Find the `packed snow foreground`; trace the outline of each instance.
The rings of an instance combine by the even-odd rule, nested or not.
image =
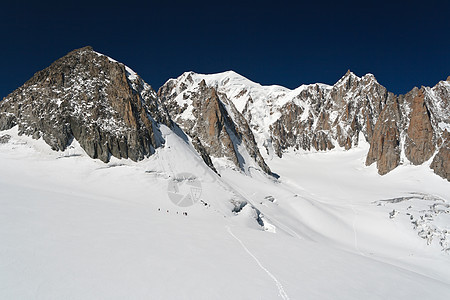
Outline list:
[[[0,295],[2,299],[324,299],[448,299],[450,295],[449,202],[450,188],[448,182],[437,176],[426,166],[406,166],[395,170],[384,176],[378,175],[375,166],[363,166],[368,145],[363,143],[348,151],[336,149],[329,153],[313,153],[287,152],[282,159],[265,157],[269,165],[280,177],[275,179],[256,169],[247,175],[226,164],[217,163],[221,178],[204,164],[189,142],[162,125],[161,131],[166,144],[153,155],[139,162],[113,158],[107,163],[90,159],[75,140],[65,151],[53,152],[44,141],[18,135],[16,127],[0,133]],[[169,187],[184,180],[197,180],[202,191],[191,206],[177,206],[169,197]],[[188,179],[178,174],[190,174]]]

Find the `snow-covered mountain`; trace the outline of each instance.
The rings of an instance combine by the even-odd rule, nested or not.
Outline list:
[[[18,136],[29,136],[36,140],[41,139],[57,153],[69,153],[76,148],[76,154],[63,154],[63,156],[86,154],[107,164],[112,158],[139,161],[153,157],[163,168],[154,172],[167,174],[175,182],[184,182],[186,171],[194,178],[207,177],[216,181],[218,174],[211,175],[205,168],[218,172],[211,160],[210,154],[214,154],[214,158],[224,158],[219,165],[224,168],[234,167],[247,175],[262,175],[273,179],[269,168],[260,154],[251,131],[242,116],[237,112],[232,103],[224,103],[218,99],[217,93],[212,89],[205,86],[198,91],[199,95],[194,101],[199,108],[200,114],[193,113],[191,118],[197,121],[191,130],[184,122],[180,122],[181,128],[173,122],[167,108],[173,109],[167,101],[162,101],[150,85],[145,82],[129,67],[103,54],[96,52],[89,46],[72,51],[56,61],[49,67],[35,74],[31,79],[0,102],[0,132],[6,132],[0,135],[0,142],[8,144],[11,137],[10,132]],[[254,212],[250,220],[261,226],[265,226],[256,208],[239,195],[229,196],[225,204],[231,207],[230,211],[241,211],[245,205],[249,211]],[[183,145],[171,145],[175,149],[170,159],[165,158],[156,149],[172,147],[165,145],[167,136],[177,136],[176,141],[183,140]],[[177,173],[177,165],[183,165]]]
[[[251,128],[261,152],[265,152],[270,156],[274,153],[280,157],[289,148],[307,151],[326,151],[336,148],[351,149],[359,144],[361,137],[371,145],[366,161],[367,166],[377,161],[379,174],[385,174],[402,164],[421,164],[433,158],[431,165],[437,174],[449,180],[449,166],[441,161],[448,161],[447,151],[448,147],[448,106],[450,87],[450,81],[442,81],[432,88],[414,89],[406,95],[397,96],[389,92],[370,73],[360,77],[349,71],[333,86],[322,84],[303,85],[293,90],[278,86],[261,86],[230,70],[229,72],[207,75],[186,72],[176,79],[171,79],[157,92],[161,99],[171,107],[169,111],[174,120],[182,123],[190,118],[192,123],[194,107],[191,93],[202,84],[215,90],[224,103],[233,103],[240,117],[243,116]]]
[[[18,124],[20,134],[32,135],[36,139],[41,137],[55,150],[64,151],[74,138],[92,158],[99,158],[106,163],[112,157],[140,160],[151,154],[164,143],[159,130],[160,123],[175,129],[179,128],[172,121],[169,115],[174,116],[175,109],[164,96],[164,106],[152,87],[146,83],[130,68],[106,56],[96,52],[90,46],[73,51],[55,62],[49,67],[37,73],[21,87],[9,95],[0,104],[0,130],[7,130]],[[248,168],[255,167],[269,174],[271,173],[260,154],[252,133],[245,119],[234,107],[233,103],[221,101],[214,89],[204,86],[197,92],[197,98],[190,99],[198,109],[183,112],[190,115],[185,119],[177,118],[184,131],[189,135],[185,137],[190,140],[209,166],[215,171],[210,155],[231,161],[239,169],[248,173]]]
[[[450,80],[442,81],[432,88],[427,87],[417,88],[405,95],[396,96],[380,85],[372,74],[359,77],[349,71],[333,86],[322,84],[303,85],[293,90],[278,86],[261,86],[232,71],[208,75],[186,72],[176,79],[171,79],[159,89],[158,94],[130,68],[85,46],[72,52],[38,73],[21,87],[6,97],[0,104],[0,130],[6,130],[17,124],[21,133],[44,139],[55,150],[64,150],[74,137],[91,157],[108,161],[111,155],[120,158],[143,159],[164,143],[158,128],[160,123],[172,127],[180,126],[203,159],[215,172],[218,165],[230,163],[243,172],[255,167],[271,175],[271,171],[261,153],[271,158],[274,153],[281,158],[287,149],[310,151],[327,151],[335,148],[352,149],[363,139],[371,145],[365,162],[368,166],[376,162],[379,174],[386,174],[399,165],[426,163],[440,176],[450,180],[449,159],[449,110]]]
[[[349,72],[333,86],[318,84],[301,86],[293,91],[279,86],[261,86],[233,72],[205,75],[190,72],[167,82],[157,93],[130,68],[86,46],[70,53],[36,75],[0,102],[0,299],[260,299],[449,299],[450,292],[450,184],[431,170],[448,179],[449,161],[449,79],[431,88],[415,89],[403,97],[390,94],[369,74],[360,78]]]
[[[162,102],[166,107],[171,117],[195,142],[196,148],[205,158],[206,163],[215,169],[211,162],[210,156],[217,158],[224,157],[232,161],[236,167],[244,171],[255,165],[270,175],[270,170],[261,155],[252,132],[245,118],[236,108],[233,102],[229,100],[226,94],[220,92],[213,86],[209,85],[203,80],[195,82],[190,73],[183,74],[185,80],[192,84],[188,88],[184,82],[170,81],[160,88],[158,95]]]

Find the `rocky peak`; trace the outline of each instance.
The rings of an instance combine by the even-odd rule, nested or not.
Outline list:
[[[270,170],[260,154],[252,132],[246,120],[224,93],[219,92],[215,86],[216,81],[202,78],[193,73],[191,82],[186,82],[187,78],[184,74],[177,79],[168,81],[158,92],[158,94],[166,106],[173,120],[192,138],[194,146],[201,153],[204,160],[212,169],[217,170],[212,164],[211,157],[219,158],[223,157],[228,159],[239,169],[245,171],[248,166],[255,164],[265,172],[270,174]]]
[[[361,80],[363,85],[378,84],[378,82],[373,74],[369,73],[368,73],[362,77]]]
[[[325,151],[338,147],[349,149],[358,145],[362,136],[371,146],[365,162],[369,165],[376,162],[379,174],[385,174],[406,161],[400,161],[402,157],[414,164],[421,164],[435,157],[445,158],[446,148],[444,129],[449,128],[450,114],[448,108],[450,96],[450,84],[446,81],[442,81],[432,88],[414,89],[406,95],[397,96],[391,93],[377,81],[374,75],[369,73],[360,78],[349,70],[345,75],[332,86],[318,84],[304,85],[292,90],[277,86],[261,86],[233,72],[206,75],[192,74],[194,84],[179,79],[177,85],[187,87],[183,97],[187,103],[191,100],[190,87],[201,82],[202,87],[214,87],[221,99],[228,99],[247,121],[261,151],[265,151],[270,156],[272,152],[282,157],[284,151],[291,148],[309,151]],[[446,166],[438,158],[434,170],[440,170]],[[443,149],[441,155],[437,156],[438,149]],[[448,171],[438,171],[443,175]]]
[[[370,144],[376,122],[388,98],[388,94],[385,88],[378,83],[372,74],[367,74],[361,78],[349,71],[332,87],[326,86],[320,89],[318,85],[304,87],[300,93],[291,100],[287,100],[286,104],[279,110],[285,112],[270,126],[276,154],[281,157],[284,150],[293,147],[297,149],[327,151],[337,146],[348,149],[358,145],[361,132]]]
[[[361,81],[361,78],[357,76],[352,72],[349,69],[345,74],[334,86],[342,86],[347,90],[351,89],[352,87],[353,86]]]
[[[368,73],[361,77],[359,77],[349,70],[348,70],[346,74],[333,85],[333,88],[343,90],[347,92],[350,91],[357,89],[365,89],[369,88],[374,85],[379,85],[379,84],[374,75],[370,73]]]
[[[63,151],[71,142],[75,138],[91,158],[98,158],[106,162],[111,156],[139,160],[150,154],[164,142],[158,129],[160,122],[170,126],[170,118],[159,102],[153,89],[129,68],[108,57],[93,51],[92,47],[84,47],[73,51],[53,63],[47,68],[38,72],[22,86],[9,95],[0,104],[0,131],[18,125],[20,134],[30,135],[37,139],[42,137],[53,149]]]

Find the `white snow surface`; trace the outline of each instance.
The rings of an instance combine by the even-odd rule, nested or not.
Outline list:
[[[365,167],[363,162],[368,149],[367,143],[351,150],[322,153],[287,152],[283,159],[275,158],[267,161],[272,170],[281,176],[278,180],[270,178],[256,170],[246,175],[225,166],[220,167],[220,178],[203,164],[191,145],[164,126],[160,127],[167,144],[149,158],[138,163],[114,158],[107,164],[89,158],[75,140],[65,152],[53,152],[43,141],[17,135],[17,127],[0,133],[0,137],[9,134],[11,138],[0,145],[0,299],[384,299],[450,299],[450,254],[440,243],[441,236],[448,237],[450,226],[448,208],[450,192],[450,183],[433,174],[427,165],[398,168],[384,176],[378,175],[374,166]],[[201,201],[189,207],[177,207],[168,197],[168,184],[187,171],[201,183]],[[424,218],[420,228],[414,228],[409,217],[411,211],[420,222],[420,215]],[[418,233],[425,228],[441,235],[432,236],[431,242]],[[242,208],[238,214],[232,211],[237,205]],[[431,212],[430,207],[435,204],[438,212]],[[258,217],[264,221],[263,227],[256,221]]]

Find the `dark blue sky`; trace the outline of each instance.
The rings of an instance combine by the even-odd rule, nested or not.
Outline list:
[[[321,82],[333,84],[350,69],[360,76],[370,72],[389,90],[395,93],[405,93],[415,86],[431,86],[450,75],[450,1],[307,1],[256,1],[252,3],[240,3],[236,1],[111,1],[107,2],[85,1],[15,1],[3,0],[0,10],[0,69],[0,99],[21,85],[34,74],[71,50],[87,45],[128,65],[141,75],[143,79],[157,89],[168,79],[190,70],[201,73],[213,73],[231,69],[261,84],[278,84],[291,88],[307,83]]]

